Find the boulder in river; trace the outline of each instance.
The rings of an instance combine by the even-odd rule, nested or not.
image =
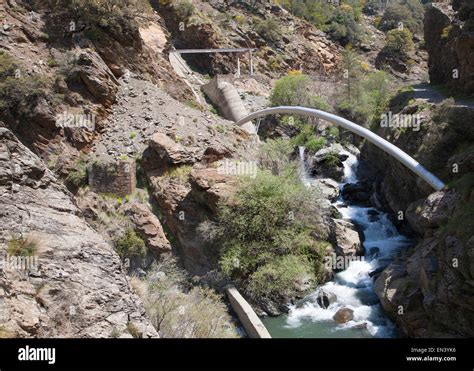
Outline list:
[[[323,197],[329,199],[330,201],[334,201],[338,198],[339,194],[339,187],[338,183],[334,180],[330,178],[323,178],[321,179],[316,179],[313,184],[318,188],[321,193]]]
[[[314,176],[325,178],[331,178],[337,181],[341,181],[344,175],[344,169],[343,162],[348,158],[348,154],[344,153],[344,148],[339,145],[334,145],[317,151],[311,159],[310,164],[310,173]]]
[[[359,233],[356,228],[354,224],[348,221],[337,219],[333,219],[334,223],[334,235],[335,251],[338,256],[360,256],[364,254],[364,250]]]
[[[329,307],[333,303],[337,301],[337,296],[334,294],[323,289],[320,289],[318,292],[308,295],[304,298],[300,300],[296,303],[296,308],[301,308],[308,304],[317,304],[321,307],[325,309]]]
[[[333,318],[338,324],[342,324],[347,322],[353,320],[354,317],[353,313],[354,313],[352,309],[346,307],[342,307],[337,311],[333,317]]]
[[[342,190],[341,193],[345,201],[349,202],[351,204],[355,204],[365,206],[369,206],[370,202],[371,195],[364,186],[359,183],[349,183],[345,185]]]
[[[325,309],[329,307],[332,303],[336,302],[337,298],[335,294],[322,289],[318,292],[317,296],[316,301],[320,307],[324,308]]]

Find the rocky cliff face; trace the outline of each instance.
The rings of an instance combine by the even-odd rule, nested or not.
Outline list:
[[[416,112],[420,114],[421,120],[420,132],[408,128],[376,128],[379,134],[411,155],[449,184],[446,189],[433,193],[426,184],[402,165],[373,146],[366,144],[361,152],[363,160],[377,172],[368,176],[366,182],[372,192],[371,203],[380,203],[393,212],[399,227],[415,236],[418,242],[416,246],[404,252],[382,272],[375,282],[375,289],[387,314],[397,323],[404,334],[411,337],[442,337],[471,336],[474,320],[473,241],[472,232],[474,216],[472,144],[473,137],[469,128],[474,118],[472,109],[445,104],[435,107],[416,100],[410,105],[399,104],[403,97],[399,96],[392,102],[391,109],[395,111],[401,106],[403,113]],[[366,172],[359,168],[361,175]]]
[[[156,337],[157,333],[146,317],[143,306],[131,289],[118,255],[83,219],[70,194],[38,158],[15,138],[12,132],[0,127],[0,198],[2,206],[0,213],[0,252],[3,265],[0,271],[0,332],[2,336],[39,337],[129,337],[133,336]],[[30,241],[35,258],[26,270],[14,264],[10,256],[23,240]],[[15,254],[27,253],[20,248]]]
[[[472,235],[473,221],[474,194],[471,181],[470,188],[463,189],[459,188],[434,193],[424,200],[410,207],[408,216],[412,223],[423,235],[417,246],[386,268],[375,283],[375,289],[387,314],[399,325],[404,334],[411,337],[472,337],[474,333],[474,239]]]
[[[18,111],[26,104],[22,101],[11,108],[0,110],[0,118],[17,136],[26,145],[47,162],[60,153],[62,162],[67,173],[70,159],[78,156],[78,150],[85,152],[104,129],[106,117],[111,113],[111,107],[117,100],[118,78],[131,72],[135,73],[161,87],[174,97],[183,101],[194,99],[191,90],[176,75],[163,52],[169,48],[169,34],[156,13],[150,12],[122,18],[129,23],[122,33],[113,32],[113,26],[93,27],[95,20],[79,12],[71,13],[69,2],[31,1],[8,1],[0,3],[0,16],[2,23],[0,34],[0,48],[11,58],[13,66],[2,72],[2,78],[19,77],[19,85],[26,85],[30,81],[40,81],[37,93],[30,88],[9,95],[23,95],[28,104],[22,112]],[[59,120],[66,115],[92,118],[93,125],[82,125],[76,122],[68,127],[61,127]],[[102,23],[107,23],[104,18],[112,19],[117,16],[111,13],[104,17]],[[90,9],[90,15],[98,16],[96,9]]]
[[[224,48],[258,48],[253,57],[254,69],[268,76],[279,76],[291,69],[302,69],[306,72],[323,75],[331,75],[340,70],[341,60],[341,47],[329,40],[324,32],[318,30],[307,22],[293,16],[281,6],[255,1],[253,6],[244,2],[215,2],[193,1],[193,7],[185,11],[173,2],[163,2],[154,0],[150,3],[162,14],[177,49]],[[209,54],[183,55],[191,64],[205,73],[236,73],[236,54],[219,53]],[[249,73],[250,63],[248,55],[241,53],[242,73]]]
[[[467,94],[474,94],[474,33],[469,24],[469,14],[463,15],[461,11],[464,4],[468,7],[468,1],[457,1],[454,8],[459,12],[454,11],[448,4],[442,3],[437,3],[429,5],[427,9],[424,21],[424,33],[425,43],[429,56],[429,73],[431,82],[437,84],[447,84],[454,88]]]

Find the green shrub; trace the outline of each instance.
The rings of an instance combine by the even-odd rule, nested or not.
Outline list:
[[[172,6],[174,10],[180,19],[185,20],[186,20],[191,17],[194,13],[195,12],[195,8],[191,1],[187,0],[178,0],[180,1],[175,1]]]
[[[338,127],[334,126],[330,126],[328,129],[328,136],[331,138],[338,139],[339,137],[339,131]]]
[[[311,152],[316,152],[325,147],[327,143],[327,140],[323,137],[318,137],[314,136],[308,140],[305,144],[305,147]]]
[[[413,34],[422,31],[423,27],[423,21],[424,9],[418,0],[403,0],[403,3],[389,5],[384,12],[379,27],[383,31],[387,31],[398,28],[401,23],[404,28],[408,28]]]
[[[411,32],[407,29],[400,30],[398,29],[393,29],[388,32],[386,39],[386,44],[383,50],[391,55],[399,57],[402,60],[408,60],[408,54],[414,50],[413,36]]]
[[[262,294],[255,285],[255,279],[267,271],[261,270],[252,280],[252,276],[262,267],[270,264],[267,268],[279,274],[281,270],[273,268],[286,260],[282,258],[290,255],[298,256],[301,261],[312,261],[308,279],[315,279],[318,274],[322,257],[315,241],[310,234],[316,230],[313,220],[320,213],[317,202],[318,197],[314,189],[305,187],[300,181],[297,174],[296,166],[290,166],[278,175],[274,175],[267,171],[259,171],[255,179],[243,179],[237,191],[227,203],[220,202],[219,207],[217,228],[221,237],[222,245],[219,264],[224,274],[232,278],[242,280],[244,288],[257,295]],[[277,280],[285,285],[290,281],[286,275]],[[297,282],[292,282],[286,289],[292,290],[290,286],[294,286]]]
[[[191,165],[183,165],[175,167],[165,174],[171,178],[177,179],[181,181],[185,181],[187,179],[193,168]]]
[[[335,166],[340,163],[339,156],[338,158],[337,153],[329,153],[324,156],[324,162],[330,166]]]
[[[130,335],[132,335],[133,338],[142,338],[143,336],[143,334],[139,331],[138,327],[132,322],[131,321],[127,322],[127,330]]]
[[[311,124],[303,124],[301,128],[300,132],[294,137],[290,140],[294,146],[302,146],[306,147],[310,151],[315,152],[325,147],[327,140],[323,137],[316,137],[314,126]]]
[[[56,67],[59,66],[59,62],[55,59],[53,58],[49,58],[47,62],[48,66],[54,68],[52,67]]]
[[[120,237],[115,240],[115,248],[120,257],[125,258],[140,257],[144,257],[146,254],[146,248],[145,243],[141,237],[139,237],[133,229],[129,227],[125,231]]]
[[[331,38],[344,46],[350,44],[354,45],[362,41],[362,35],[363,35],[361,26],[357,22],[356,17],[352,7],[342,6],[337,7],[325,29]]]
[[[259,152],[259,165],[264,169],[271,170],[274,175],[281,174],[284,170],[289,165],[290,161],[290,156],[294,149],[294,147],[289,139],[285,139],[280,138],[278,139],[268,139],[265,143],[261,145]]]
[[[35,240],[30,238],[16,237],[8,241],[7,248],[7,253],[12,256],[24,256],[22,257],[32,256],[36,254],[38,250],[38,242]]]
[[[75,162],[72,168],[69,172],[66,178],[66,184],[76,189],[86,185],[88,181],[88,171],[87,169],[88,165],[87,158],[82,154]]]
[[[257,21],[255,27],[255,31],[261,35],[264,39],[271,42],[275,42],[279,40],[281,33],[279,24],[276,20],[272,18],[267,18],[269,19],[261,20]]]
[[[36,104],[39,98],[45,98],[47,97],[45,80],[36,75],[30,76],[24,71],[13,57],[0,50],[0,118],[3,112],[9,112],[17,116],[22,116],[26,117]]]
[[[261,266],[250,276],[247,289],[252,297],[268,297],[272,298],[281,296],[284,297],[295,297],[298,293],[298,284],[314,278],[314,273],[310,262],[304,255],[284,255],[276,258],[268,263]]]
[[[277,80],[271,93],[269,98],[272,106],[301,106],[324,110],[329,110],[329,106],[322,97],[315,96],[311,92],[311,80],[307,75],[301,74],[290,74]]]

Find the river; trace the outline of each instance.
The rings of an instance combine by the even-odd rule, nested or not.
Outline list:
[[[346,270],[335,275],[334,280],[318,287],[310,296],[314,297],[321,289],[336,295],[338,299],[326,309],[322,308],[313,300],[308,300],[302,305],[293,305],[288,314],[275,317],[265,317],[263,321],[271,335],[276,338],[359,338],[382,337],[397,337],[396,326],[384,315],[373,287],[373,280],[368,274],[379,267],[387,265],[398,251],[411,245],[411,241],[399,233],[386,214],[373,208],[350,205],[346,206],[341,196],[333,204],[342,215],[344,219],[352,221],[361,228],[365,238],[364,243],[366,254],[361,261],[351,261]],[[356,156],[347,152],[348,157],[344,164],[344,180],[338,185],[341,189],[347,183],[357,182],[356,171],[359,162]],[[346,323],[339,325],[333,320],[333,316],[342,306],[354,310],[354,319]],[[307,176],[304,161],[300,160],[305,174],[304,180],[306,184],[311,183],[311,179]],[[303,159],[304,149],[300,150],[300,158]]]

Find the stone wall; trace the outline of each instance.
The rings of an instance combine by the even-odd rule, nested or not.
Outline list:
[[[134,192],[136,187],[136,164],[132,161],[120,161],[116,162],[102,163],[96,162],[91,165],[88,172],[89,176],[89,185],[92,191],[99,193],[108,193],[120,196],[125,196]]]

